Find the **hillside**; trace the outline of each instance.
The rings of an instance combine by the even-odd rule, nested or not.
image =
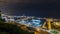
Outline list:
[[[29,32],[28,32],[21,29],[15,25],[6,23],[5,24],[3,20],[0,20],[0,34],[34,34]]]

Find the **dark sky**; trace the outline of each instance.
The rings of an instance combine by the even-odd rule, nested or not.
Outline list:
[[[0,0],[0,8],[2,12],[3,13],[9,15],[21,15],[26,14],[24,15],[32,16],[45,17],[49,17],[56,18],[60,18],[60,2],[55,0]]]

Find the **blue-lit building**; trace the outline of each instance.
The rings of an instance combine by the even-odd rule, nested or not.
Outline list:
[[[45,20],[46,19],[39,19],[35,18],[37,19],[33,18],[33,19],[30,18],[26,20],[22,19],[16,20],[17,23],[23,24],[27,24],[28,26],[37,27],[41,27],[43,24]]]
[[[32,19],[31,22],[33,27],[41,27],[41,23],[40,25],[41,21],[40,20]]]
[[[31,22],[32,25],[30,26],[37,27],[41,27],[45,21],[45,19],[32,19]]]

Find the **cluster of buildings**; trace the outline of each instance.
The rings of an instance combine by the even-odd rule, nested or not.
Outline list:
[[[2,14],[0,13],[2,19],[4,19],[6,21],[6,23],[14,22],[14,23],[18,23],[18,24],[26,25],[31,27],[41,27],[44,26],[43,28],[48,28],[48,29],[51,29],[51,24],[58,25],[59,26],[60,23],[60,19],[53,19],[53,18],[40,18],[40,17],[34,17],[34,16],[9,16],[9,15]],[[46,25],[46,26],[45,26]]]
[[[8,23],[11,22],[15,22],[20,24],[24,24],[28,26],[37,27],[41,27],[45,20],[46,19],[41,19],[37,17],[25,16],[10,16],[3,14],[1,14],[2,19],[6,19],[4,20]]]
[[[38,32],[39,31],[40,33],[40,28],[45,28],[50,30],[51,28],[52,30],[52,24],[57,27],[59,28],[60,26],[60,19],[56,19],[48,18],[43,18],[31,16],[11,16],[3,14],[2,15],[0,11],[0,18],[4,19],[6,22],[6,23],[10,23],[13,22],[19,24],[25,25],[30,27],[34,27],[35,28],[36,26]],[[29,27],[29,29],[30,29],[30,28]]]

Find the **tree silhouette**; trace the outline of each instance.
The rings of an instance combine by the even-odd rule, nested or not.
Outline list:
[[[34,34],[29,32],[28,32],[21,29],[19,28],[21,27],[17,27],[17,26],[13,24],[9,24],[0,22],[0,32],[4,32],[2,34],[4,33],[9,34]]]

